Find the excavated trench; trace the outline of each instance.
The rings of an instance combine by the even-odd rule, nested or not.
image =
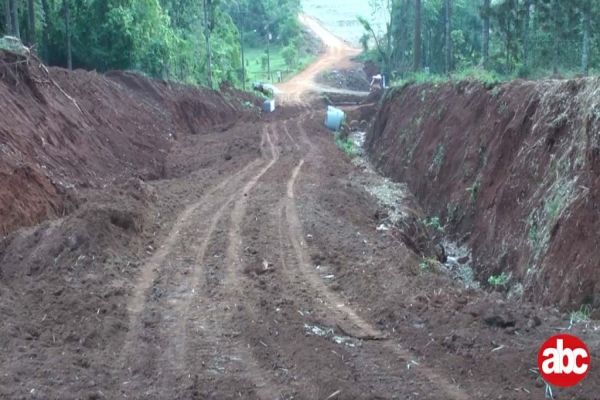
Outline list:
[[[566,310],[576,310],[583,306],[597,309],[600,305],[600,236],[596,233],[600,215],[600,81],[595,78],[569,81],[550,80],[538,82],[517,81],[493,87],[471,82],[406,86],[389,90],[381,102],[365,144],[366,150],[375,168],[385,176],[406,184],[424,208],[428,219],[434,218],[455,243],[472,250],[473,264],[477,279],[487,286],[496,286],[513,298],[529,300],[548,305],[555,304]]]

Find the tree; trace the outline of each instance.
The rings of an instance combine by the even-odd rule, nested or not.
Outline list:
[[[531,13],[531,8],[533,3],[532,0],[524,0],[524,6],[525,10],[524,11],[523,34],[523,63],[526,68],[529,68],[530,58],[530,35]]]
[[[383,44],[378,37],[371,25],[366,19],[362,17],[358,17],[358,20],[365,30],[370,34],[373,39],[375,43],[376,48],[381,58],[383,66],[383,71],[384,75],[389,75],[391,67],[390,58],[390,51],[391,43],[389,29],[389,24],[388,27],[388,32],[386,35],[386,40],[387,44]]]
[[[44,17],[43,20],[42,35],[44,59],[47,60],[49,59],[50,47],[50,33],[52,29],[52,17],[48,0],[41,0],[42,8]]]
[[[290,45],[286,47],[285,47],[282,52],[282,58],[283,56],[285,62],[288,69],[288,71],[293,68],[296,64],[296,63],[298,56],[298,52],[297,50],[294,46]]]
[[[422,28],[421,19],[421,0],[415,0],[415,22],[414,45],[414,59],[413,70],[418,71],[421,67],[421,32]]]
[[[28,0],[28,25],[27,29],[28,37],[28,45],[32,47],[35,43],[36,30],[35,25],[35,13],[34,0]]]
[[[391,36],[390,41],[392,43],[390,59],[391,67],[396,69],[398,72],[403,73],[414,67],[414,58],[412,61],[407,57],[410,44],[409,35],[411,22],[409,16],[410,4],[415,3],[410,0],[396,0],[391,2],[391,8],[390,12],[391,16],[390,23]]]
[[[13,36],[21,38],[20,37],[19,21],[18,10],[18,0],[9,0],[10,5],[11,25],[12,30],[11,33]]]
[[[4,7],[5,27],[5,33],[7,34],[11,34],[12,32],[11,10],[10,1],[12,0],[4,0]]]
[[[487,68],[489,67],[489,54],[490,32],[490,20],[491,4],[491,0],[483,0],[482,11],[481,9],[482,27],[482,62],[484,67]]]
[[[445,8],[445,64],[445,68],[447,74],[452,71],[453,65],[452,38],[451,39],[452,25],[452,0],[444,0]]]
[[[590,41],[591,17],[591,2],[588,0],[584,0],[582,6],[582,56],[581,65],[582,73],[586,76],[589,72]]]
[[[204,23],[205,25],[205,36],[207,64],[207,78],[209,87],[213,88],[212,75],[212,51],[211,46],[210,39],[212,28],[211,18],[212,0],[203,0]]]
[[[71,27],[71,23],[70,8],[71,8],[69,0],[63,0],[63,12],[65,31],[66,50],[67,56],[67,67],[69,70],[73,70],[72,53],[72,48]]]

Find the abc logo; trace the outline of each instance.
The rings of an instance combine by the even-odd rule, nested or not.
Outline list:
[[[566,334],[551,336],[541,347],[538,353],[538,367],[541,375],[548,384],[561,387],[565,387],[574,386],[584,379],[590,368],[590,355],[587,347],[584,342],[575,336]]]

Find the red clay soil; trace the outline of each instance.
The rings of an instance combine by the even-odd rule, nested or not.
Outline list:
[[[50,70],[57,89],[43,72],[23,76],[15,87],[4,81],[3,89],[10,97],[11,130],[3,129],[9,154],[23,154],[22,166],[32,168],[37,175],[20,174],[18,186],[1,190],[18,198],[26,184],[42,187],[18,203],[23,217],[14,216],[13,231],[0,241],[0,399],[368,399],[544,399],[544,384],[535,369],[537,349],[548,336],[569,326],[568,316],[551,309],[459,283],[442,268],[421,268],[422,258],[390,230],[379,230],[388,212],[367,189],[375,180],[373,172],[355,165],[336,145],[323,125],[325,105],[303,91],[286,93],[293,102],[281,105],[273,114],[261,115],[247,104],[248,112],[232,121],[232,111],[249,98],[228,90],[225,95],[153,81],[136,76]],[[41,209],[63,199],[59,181],[75,185],[68,192],[76,208],[36,225],[14,229],[27,223],[29,200],[40,194]],[[554,391],[558,399],[597,399],[600,376],[593,370],[580,386]],[[585,340],[595,360],[600,356],[596,321],[575,324],[570,331]],[[17,156],[3,161],[13,176]],[[47,105],[34,99],[38,90]],[[81,113],[65,93],[77,101]],[[335,62],[330,54],[324,65]]]
[[[242,100],[232,97],[233,91],[227,90],[222,93],[151,80],[132,73],[115,72],[105,75],[82,71],[69,72],[55,68],[47,69],[33,59],[27,60],[11,53],[0,52],[0,153],[0,234],[5,234],[19,227],[33,225],[47,218],[62,215],[73,207],[70,197],[81,188],[102,188],[123,177],[138,176],[144,179],[154,179],[164,176],[164,163],[168,150],[177,138],[201,132],[205,128],[231,125],[239,118]]]
[[[600,82],[597,78],[572,81],[513,82],[489,89],[477,83],[430,85],[413,85],[390,91],[375,119],[374,128],[367,139],[367,147],[373,161],[383,174],[408,184],[430,215],[439,216],[456,238],[472,247],[477,275],[486,283],[489,276],[504,273],[510,275],[511,294],[546,304],[556,304],[566,309],[578,309],[582,303],[600,308],[600,236],[597,228],[600,221],[600,117],[598,98]]]

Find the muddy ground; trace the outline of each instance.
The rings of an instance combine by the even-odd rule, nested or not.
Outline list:
[[[0,393],[4,398],[277,398],[322,399],[328,397],[350,399],[543,398],[544,386],[534,370],[537,347],[546,337],[569,324],[566,317],[553,310],[507,301],[501,294],[466,288],[441,269],[422,269],[419,257],[391,232],[377,231],[386,213],[364,186],[362,171],[334,146],[329,133],[321,127],[322,104],[307,103],[299,107],[283,107],[277,114],[255,121],[238,123],[230,129],[186,137],[169,152],[166,175],[172,179],[130,182],[105,192],[90,190],[85,204],[69,216],[16,232],[2,241],[2,343]],[[595,398],[598,379],[593,373],[582,386],[559,393],[559,398]],[[571,330],[584,337],[596,357],[598,345],[593,326],[577,325]]]
[[[302,89],[304,75],[284,87],[287,102],[270,115],[259,115],[235,92],[227,96],[194,92],[192,98],[199,104],[231,103],[240,117],[232,120],[225,111],[224,122],[192,111],[187,130],[148,159],[160,161],[159,176],[143,175],[147,163],[132,164],[120,179],[111,178],[106,184],[79,184],[68,195],[76,206],[62,214],[48,214],[39,225],[27,220],[0,241],[0,397],[10,399],[486,399],[543,399],[545,387],[535,368],[538,346],[551,334],[568,328],[587,342],[593,358],[598,357],[598,326],[591,321],[570,325],[569,316],[551,308],[508,299],[505,294],[459,280],[442,264],[423,256],[403,232],[406,225],[389,224],[393,215],[425,215],[410,193],[401,195],[411,202],[386,203],[374,188],[393,184],[374,174],[367,162],[351,158],[338,149],[323,123],[325,104]],[[586,381],[574,388],[554,391],[557,399],[596,399],[600,378],[593,369]],[[158,83],[142,79],[130,84],[119,84],[120,96],[106,97],[116,112],[126,113],[130,97],[138,96],[136,85]],[[185,119],[167,120],[151,109],[134,115],[176,130]],[[68,93],[76,93],[80,76],[104,81],[112,77],[63,72]],[[349,54],[346,48],[333,46],[322,68]],[[14,105],[29,98],[29,92],[15,94]],[[104,121],[119,129],[119,118],[106,116]],[[17,136],[30,144],[29,133],[24,131]],[[91,129],[100,140],[108,133]],[[145,154],[142,147],[130,151]]]

